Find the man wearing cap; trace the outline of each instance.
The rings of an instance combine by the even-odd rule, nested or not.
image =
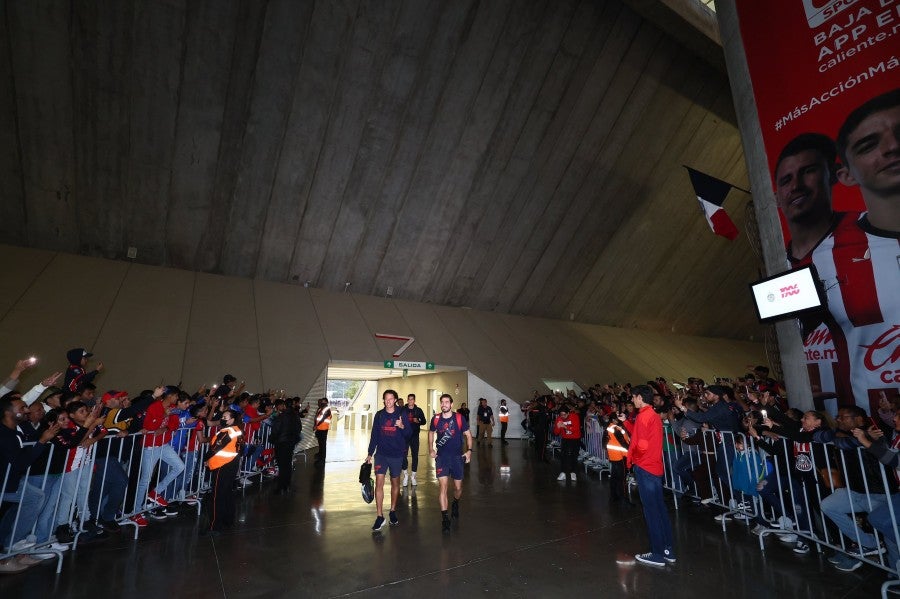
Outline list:
[[[158,491],[163,490],[184,471],[185,465],[170,444],[173,431],[167,426],[167,417],[179,395],[179,388],[172,386],[156,388],[153,396],[160,398],[148,407],[143,421],[144,445],[141,470],[134,506],[135,512],[143,510],[145,500],[164,508],[168,506],[168,502]],[[153,490],[148,488],[156,465],[161,459],[167,467],[166,472]]]
[[[57,409],[61,408],[60,401],[63,391],[60,387],[55,386],[51,386],[46,388],[39,398],[38,401],[42,403],[45,412],[48,412],[52,409]]]
[[[75,348],[67,351],[67,357],[69,364],[65,377],[64,389],[76,393],[80,391],[82,385],[86,383],[92,383],[95,377],[103,370],[103,363],[98,363],[96,370],[87,371],[88,358],[94,356],[83,348]]]
[[[16,393],[25,403],[26,406],[30,406],[36,401],[49,389],[57,389],[53,386],[62,375],[62,371],[51,374],[42,380],[42,381],[23,394]],[[8,380],[4,382],[0,390],[0,397],[14,392],[19,382],[19,377],[26,370],[34,366],[37,362],[37,358],[32,357],[18,361],[15,368],[10,374]]]
[[[119,409],[123,402],[128,403],[128,392],[111,390],[103,394],[101,401],[103,406],[100,415],[100,420],[108,432],[107,437],[95,447],[95,461],[94,476],[91,483],[89,502],[90,511],[98,516],[98,524],[105,530],[111,532],[117,531],[119,527],[116,521],[117,511],[123,504],[128,484],[128,475],[118,456],[128,457],[130,444],[125,444],[123,439],[127,434],[127,425],[123,422],[118,422],[110,414],[117,415],[123,411]],[[108,421],[115,426],[105,426]],[[116,409],[110,408],[112,403]]]
[[[215,387],[214,396],[218,398],[225,399],[230,398],[234,395],[238,394],[242,391],[244,387],[243,383],[236,389],[237,378],[230,374],[223,375],[223,383],[217,389]]]

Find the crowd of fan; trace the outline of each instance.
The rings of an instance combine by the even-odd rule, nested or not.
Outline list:
[[[686,383],[668,383],[663,377],[646,383],[652,394],[652,406],[663,422],[666,484],[680,499],[725,510],[715,517],[716,522],[739,520],[747,523],[755,534],[774,534],[798,554],[809,554],[812,542],[837,549],[827,559],[838,571],[855,571],[866,557],[895,572],[898,568],[897,524],[900,519],[900,462],[900,396],[881,395],[877,409],[870,415],[860,406],[840,404],[834,416],[823,409],[803,412],[786,404],[782,385],[768,377],[768,369],[760,368],[737,379],[719,379],[708,385],[699,378],[689,378]],[[523,425],[532,437],[538,457],[548,459],[548,451],[560,450],[562,470],[558,480],[573,479],[579,462],[587,469],[610,472],[610,501],[627,501],[626,455],[636,411],[631,401],[632,386],[614,384],[593,386],[580,394],[570,390],[542,396],[537,394],[522,406]],[[604,456],[591,455],[589,439],[595,435]]]
[[[283,391],[249,394],[233,375],[224,375],[222,385],[202,386],[193,394],[171,385],[140,392],[133,399],[127,391],[109,390],[98,397],[94,379],[102,369],[102,362],[93,370],[86,369],[91,354],[78,347],[68,353],[69,364],[62,385],[63,371],[53,373],[25,393],[18,390],[20,375],[37,364],[34,358],[20,360],[0,388],[0,552],[0,573],[16,573],[61,555],[74,544],[101,542],[125,526],[146,527],[149,519],[160,522],[178,515],[183,509],[196,509],[209,487],[202,464],[210,456],[208,447],[226,410],[240,415],[238,423],[245,441],[240,474],[233,482],[236,490],[266,476],[278,478],[277,491],[288,490],[292,467],[277,469],[272,446],[294,448],[299,440],[300,427],[310,408],[297,397],[286,398]]]
[[[307,416],[309,405],[272,391],[252,395],[230,374],[220,384],[188,393],[175,386],[162,386],[131,396],[126,391],[108,390],[98,399],[93,381],[103,366],[87,371],[89,353],[80,348],[71,351],[63,386],[55,386],[64,372],[53,373],[27,392],[17,391],[19,377],[36,363],[34,359],[19,361],[0,390],[0,496],[0,556],[0,573],[16,573],[67,550],[72,542],[100,542],[126,525],[141,527],[179,515],[179,507],[195,508],[207,485],[202,475],[202,451],[218,427],[223,411],[238,413],[246,444],[238,487],[253,484],[254,477],[279,475],[278,490],[288,489],[291,468],[276,468],[271,447],[295,447],[300,428],[279,426],[288,412],[297,423]],[[835,417],[823,410],[800,411],[786,406],[781,386],[761,367],[735,380],[717,379],[713,385],[692,377],[683,384],[659,379],[648,381],[653,407],[663,421],[666,483],[675,492],[700,504],[725,507],[716,521],[745,520],[756,534],[775,533],[798,554],[808,553],[810,539],[838,548],[828,559],[839,571],[855,571],[863,559],[887,553],[886,568],[897,569],[897,521],[900,517],[898,454],[900,443],[900,397],[883,397],[871,418],[860,406],[840,406]],[[533,439],[538,458],[548,460],[547,450],[561,450],[562,471],[558,480],[576,480],[576,467],[598,460],[585,441],[594,434],[610,474],[610,502],[628,501],[626,455],[636,414],[631,398],[637,387],[615,384],[594,385],[581,394],[571,391],[535,396],[522,405],[523,427]]]

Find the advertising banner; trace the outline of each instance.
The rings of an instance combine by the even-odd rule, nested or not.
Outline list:
[[[807,358],[815,398],[843,405],[859,405],[872,413],[888,411],[900,394],[900,0],[735,0],[775,196],[789,237],[787,253],[794,267],[814,265],[829,305],[818,318],[803,319]]]

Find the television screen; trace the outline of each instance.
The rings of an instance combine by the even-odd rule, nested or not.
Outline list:
[[[820,309],[824,304],[824,299],[815,273],[811,266],[807,266],[799,269],[790,271],[761,280],[750,285],[758,317],[762,323],[794,317],[804,313]]]

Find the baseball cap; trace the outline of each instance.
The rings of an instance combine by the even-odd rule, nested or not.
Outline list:
[[[110,390],[103,394],[102,399],[102,403],[106,404],[112,399],[117,399],[127,397],[128,393],[125,391]]]
[[[92,357],[94,355],[83,348],[75,348],[69,350],[66,355],[69,362],[73,364],[79,364],[82,358]]]

